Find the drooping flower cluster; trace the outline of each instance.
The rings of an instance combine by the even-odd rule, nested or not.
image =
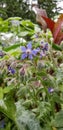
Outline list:
[[[48,43],[46,43],[42,41],[40,43],[41,52],[40,50],[40,57],[43,58],[41,57],[46,56],[46,52],[48,51]]]
[[[8,70],[11,74],[15,74],[15,69],[14,69],[10,66],[8,66]]]

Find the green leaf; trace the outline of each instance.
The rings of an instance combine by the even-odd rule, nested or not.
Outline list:
[[[5,130],[11,130],[11,124],[10,121],[7,125]]]
[[[8,86],[10,87],[5,87],[3,90],[4,95],[5,94],[8,93],[13,89],[15,88],[12,86]]]
[[[15,44],[5,48],[3,50],[7,52],[11,50],[15,49],[21,46],[23,44],[21,43],[17,44]]]
[[[21,20],[23,18],[19,17],[11,17],[7,19],[7,21],[16,20]]]
[[[34,24],[29,20],[22,20],[21,23],[21,25],[26,26],[28,29],[29,27],[31,28],[29,29],[34,28]]]
[[[15,112],[16,108],[13,100],[9,99],[10,100],[7,100],[3,101],[5,100],[0,100],[0,112],[4,113],[8,118],[14,121],[15,119]]]
[[[52,47],[56,50],[60,50],[61,51],[62,50],[60,46],[53,43]]]
[[[20,36],[22,36],[23,37],[28,35],[29,33],[29,31],[21,31],[19,35]]]
[[[3,88],[0,88],[0,99],[3,99]]]
[[[19,101],[18,103],[16,103],[17,110],[16,117],[16,122],[19,129],[20,130],[23,130],[21,128],[22,126],[22,124],[25,129],[26,130],[41,130],[40,124],[38,120],[36,119],[34,114],[30,111],[29,110],[25,110],[23,106],[22,108],[22,106]]]
[[[55,117],[55,118],[52,122],[52,123],[54,127],[59,128],[63,128],[63,110],[59,112],[58,112]],[[58,129],[60,130],[62,129]]]

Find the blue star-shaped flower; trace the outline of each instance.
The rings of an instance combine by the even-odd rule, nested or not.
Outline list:
[[[25,46],[22,46],[21,48],[22,52],[21,59],[24,59],[28,57],[28,58],[32,60],[33,58],[34,55],[35,57],[40,50],[39,48],[35,49],[32,49],[32,45],[30,41],[25,48]]]

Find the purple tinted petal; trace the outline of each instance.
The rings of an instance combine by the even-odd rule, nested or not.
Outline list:
[[[45,45],[45,50],[48,51],[48,44]]]
[[[27,54],[25,53],[21,55],[21,59],[25,59],[27,56]]]
[[[13,69],[11,69],[11,73],[14,74],[15,72],[15,70]]]
[[[15,73],[15,69],[13,69],[13,68],[9,66],[8,68],[9,72],[11,72],[13,75]]]
[[[44,44],[44,41],[41,41],[40,44]]]
[[[40,53],[40,57],[43,57],[47,55],[43,52],[45,51],[41,51]]]
[[[29,59],[31,59],[32,61],[33,58],[32,54],[29,54]]]
[[[26,47],[24,46],[21,47],[22,52],[26,52]]]
[[[32,53],[35,57],[36,55],[40,50],[39,48],[38,48],[33,50],[32,49]]]
[[[37,52],[38,51],[32,50],[32,55],[36,56]]]
[[[50,93],[54,92],[54,89],[52,88],[48,88],[48,92]]]
[[[27,45],[27,48],[31,49],[32,47],[32,45],[30,41]]]
[[[40,48],[35,49],[38,51],[36,52],[40,52]]]
[[[44,51],[48,51],[48,43],[46,43],[43,48]]]
[[[12,67],[8,66],[8,70],[11,70],[11,68]]]

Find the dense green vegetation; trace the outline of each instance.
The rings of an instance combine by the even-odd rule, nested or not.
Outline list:
[[[51,32],[48,28],[45,33],[36,23],[35,18],[35,14],[30,10],[29,9],[29,5],[28,5],[21,0],[0,0],[0,53],[0,130],[63,130],[63,41],[61,41],[60,45],[55,44]],[[47,10],[47,12],[48,16],[54,18],[54,17],[58,12],[55,0],[40,0],[38,1],[40,6]],[[55,14],[53,11],[54,7],[56,10]]]
[[[45,33],[40,29],[38,25],[33,23],[29,20],[23,20],[22,21],[20,17],[15,17],[4,20],[0,19],[0,130],[62,130],[63,128],[63,46],[62,48],[63,44],[59,46],[54,44],[51,32],[48,29],[46,33]]]
[[[25,2],[22,1],[24,0],[1,0],[3,1],[0,0],[0,16],[5,19],[9,17],[16,17],[14,16],[22,17],[24,19],[30,19],[35,22],[35,13],[34,15],[33,11],[29,10],[29,5]],[[45,9],[46,9],[48,16],[49,17],[53,18],[54,16],[58,14],[57,1],[58,0],[47,0],[49,1],[45,0],[38,0],[39,6]],[[54,10],[56,11],[53,11]]]

